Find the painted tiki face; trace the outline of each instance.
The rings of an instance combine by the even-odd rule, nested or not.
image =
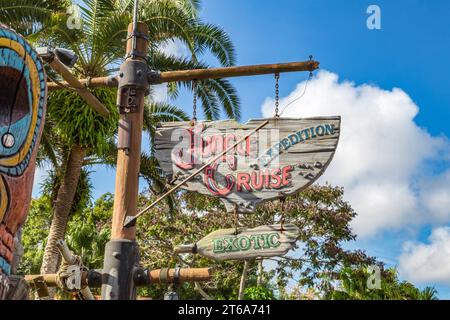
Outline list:
[[[0,25],[0,270],[5,274],[9,274],[13,255],[14,235],[26,219],[30,202],[35,168],[36,152],[44,121],[46,98],[46,75],[41,61],[32,47],[19,35],[7,27]]]

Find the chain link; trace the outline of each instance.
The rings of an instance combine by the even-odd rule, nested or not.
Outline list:
[[[280,75],[279,73],[275,73],[275,109],[275,117],[278,118],[279,116],[279,81]]]

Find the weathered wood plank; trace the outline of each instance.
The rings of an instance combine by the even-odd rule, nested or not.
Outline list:
[[[177,253],[183,253],[192,252],[217,261],[234,260],[244,260],[286,255],[285,254],[294,247],[300,233],[298,227],[292,224],[286,224],[282,226],[278,224],[276,225],[268,225],[257,227],[252,229],[246,228],[238,228],[237,233],[235,228],[217,230],[211,233],[199,241],[194,245],[186,245],[178,246],[173,250]]]
[[[236,204],[239,213],[254,212],[257,205],[263,202],[298,192],[311,184],[322,174],[329,164],[337,147],[340,133],[340,117],[316,117],[300,119],[287,118],[271,119],[268,124],[246,141],[238,145],[235,150],[227,153],[224,157],[205,169],[203,173],[187,183],[183,188],[209,195],[220,197],[229,211],[233,211]],[[253,119],[244,124],[240,124],[234,120],[209,121],[201,122],[194,127],[188,122],[171,122],[161,124],[157,129],[155,140],[155,155],[163,171],[171,178],[176,177],[175,184],[181,181],[208,161],[244,136],[267,119]]]

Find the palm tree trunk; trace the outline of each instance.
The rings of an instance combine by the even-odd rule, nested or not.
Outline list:
[[[242,272],[240,284],[238,296],[238,300],[243,300],[244,296],[245,287],[246,285],[247,275],[249,267],[249,262],[250,261],[246,260],[244,262],[244,267]]]
[[[58,269],[60,261],[60,255],[55,242],[60,239],[64,239],[65,234],[70,212],[76,192],[79,179],[83,164],[85,154],[85,150],[80,145],[73,145],[70,151],[69,157],[57,196],[54,207],[54,211],[52,221],[48,238],[44,253],[41,269],[41,274],[56,273]]]
[[[262,286],[263,278],[263,259],[262,259],[258,261],[258,268],[257,285],[258,287]]]

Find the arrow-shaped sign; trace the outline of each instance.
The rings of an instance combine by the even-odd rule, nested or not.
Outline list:
[[[257,227],[252,229],[246,228],[237,228],[237,234],[235,228],[217,230],[211,233],[193,245],[182,245],[175,247],[175,253],[196,253],[200,255],[217,261],[232,260],[243,260],[276,256],[280,256],[285,254],[294,247],[300,232],[297,226],[290,224],[278,225],[268,225]]]

